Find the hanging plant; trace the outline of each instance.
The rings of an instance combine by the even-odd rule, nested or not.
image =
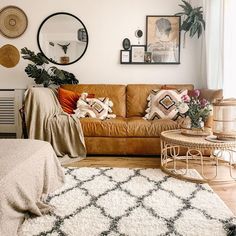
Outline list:
[[[181,26],[181,30],[185,31],[184,36],[184,46],[185,44],[185,36],[188,31],[191,38],[194,37],[195,34],[197,34],[198,38],[202,35],[202,33],[205,29],[205,21],[203,18],[203,11],[201,6],[199,7],[193,8],[191,5],[191,4],[184,0],[182,0],[183,4],[179,4],[179,6],[184,10],[174,15],[180,16],[184,16],[184,19]]]

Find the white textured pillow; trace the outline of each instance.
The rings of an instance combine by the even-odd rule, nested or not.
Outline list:
[[[152,90],[150,94],[147,99],[148,101],[148,107],[146,111],[147,113],[144,118],[145,119],[149,120],[160,119],[169,119],[176,120],[180,115],[176,107],[177,104],[183,100],[181,99],[183,95],[187,95],[188,90]]]
[[[78,118],[82,118],[87,117],[102,119],[103,120],[107,118],[115,118],[116,116],[115,114],[111,114],[112,112],[112,108],[113,104],[111,100],[110,99],[106,97],[102,98],[87,98],[88,94],[86,93],[82,93],[81,96],[77,102],[77,108],[78,109],[74,110],[75,114]]]

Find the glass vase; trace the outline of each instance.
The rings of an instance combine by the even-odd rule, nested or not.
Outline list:
[[[198,119],[192,119],[191,122],[191,129],[194,130],[203,130],[204,128],[204,122],[203,122],[201,117]]]

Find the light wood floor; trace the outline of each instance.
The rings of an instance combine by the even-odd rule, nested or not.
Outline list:
[[[79,162],[74,163],[69,165],[71,167],[116,167],[137,168],[160,168],[160,158],[152,158],[120,157],[87,157],[87,158]],[[236,182],[232,184],[224,184],[210,185],[212,188],[220,197],[232,211],[236,216]],[[219,171],[219,175],[223,176],[224,175],[228,175],[228,167],[222,166]],[[204,173],[208,174],[213,176],[215,170],[214,167],[207,167]],[[191,164],[190,168],[195,168],[196,170],[200,169],[199,165]],[[233,172],[234,172],[236,178],[236,168]]]

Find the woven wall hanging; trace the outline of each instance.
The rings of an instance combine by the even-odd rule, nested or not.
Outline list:
[[[20,36],[24,33],[26,29],[28,24],[28,20],[26,15],[23,10],[15,6],[7,6],[0,10],[0,31],[5,37],[12,38],[16,38]]]
[[[7,44],[0,48],[0,64],[5,67],[10,68],[11,68],[17,65],[20,59],[20,54],[18,50],[15,46],[8,44]]]

